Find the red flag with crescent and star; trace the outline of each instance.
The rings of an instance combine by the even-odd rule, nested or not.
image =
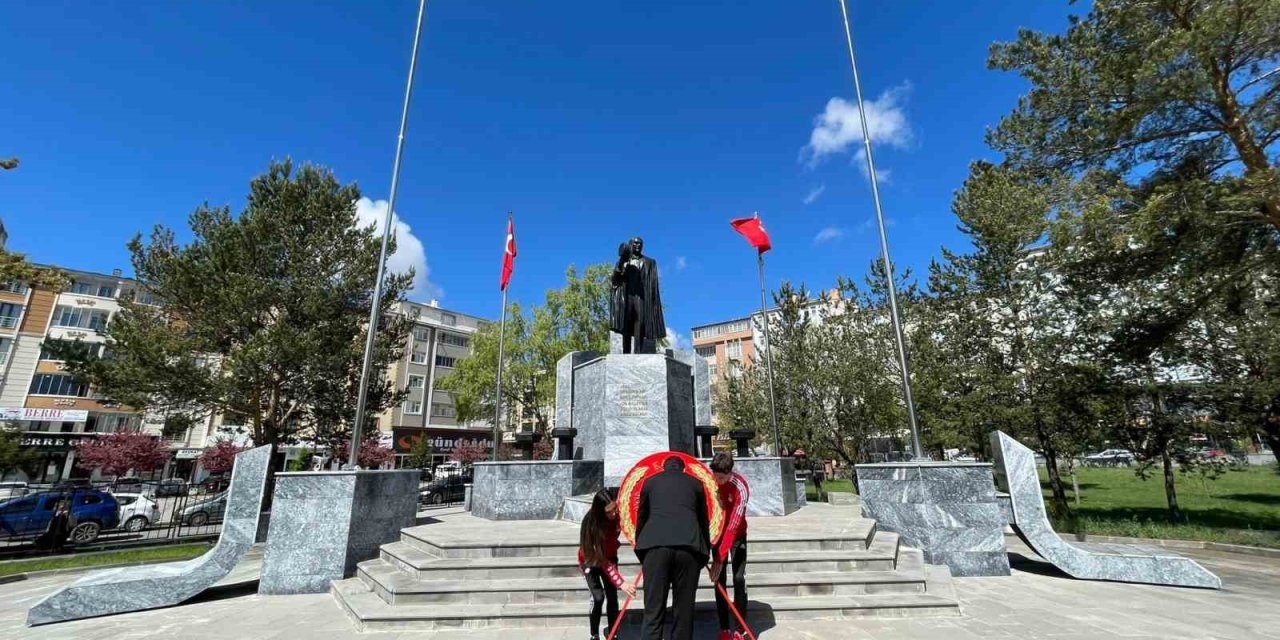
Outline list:
[[[731,224],[735,230],[746,238],[751,245],[757,249],[759,255],[772,249],[770,239],[757,213],[754,217],[746,218],[732,219]]]
[[[514,266],[514,262],[517,252],[514,236],[514,229],[513,220],[509,216],[508,226],[504,248],[504,255],[500,286],[500,290],[505,291],[511,278]]]

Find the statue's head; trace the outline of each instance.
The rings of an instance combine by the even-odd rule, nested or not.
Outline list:
[[[644,254],[642,252],[644,243],[642,239],[637,236],[632,238],[629,242],[630,249],[633,256],[640,256]]]

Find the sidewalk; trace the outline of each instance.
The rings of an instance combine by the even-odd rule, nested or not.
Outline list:
[[[1018,543],[1013,546],[1014,575],[1007,578],[961,578],[954,581],[964,614],[959,618],[791,622],[756,632],[768,640],[856,638],[860,640],[975,640],[979,639],[1120,638],[1131,640],[1280,638],[1280,560],[1198,550],[1186,552],[1222,577],[1226,588],[1216,591],[1077,581],[1062,576]],[[0,586],[0,640],[67,640],[91,638],[122,640],[177,637],[186,640],[262,639],[267,640],[491,640],[511,640],[511,631],[357,633],[329,594],[260,597],[254,594],[253,587],[225,587],[222,593],[174,608],[31,628],[24,627],[26,608],[75,576],[53,576]],[[520,640],[580,640],[587,635],[584,629],[519,630]],[[715,638],[714,617],[699,619],[697,638]],[[253,573],[248,563],[235,571],[237,581]]]

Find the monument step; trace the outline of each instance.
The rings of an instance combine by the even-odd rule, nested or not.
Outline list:
[[[555,602],[516,604],[419,604],[391,605],[369,590],[361,580],[354,578],[331,583],[331,593],[353,619],[360,631],[410,630],[415,631],[460,629],[573,627],[585,625],[586,611],[580,602],[565,603]],[[954,599],[922,593],[890,593],[886,594],[786,597],[750,601],[747,615],[749,624],[786,619],[846,619],[876,617],[954,616],[959,614],[959,607]],[[623,626],[635,627],[641,619],[641,611],[633,606],[627,613]],[[701,616],[714,612],[714,601],[701,597],[695,608]]]
[[[576,528],[562,528],[552,531],[511,532],[496,539],[490,537],[481,542],[469,537],[465,539],[443,534],[439,525],[430,524],[402,529],[400,541],[439,558],[502,558],[576,555],[578,547],[578,532]],[[748,554],[793,551],[868,550],[876,535],[877,527],[874,520],[856,518],[838,532],[769,532],[749,533]],[[623,540],[622,551],[630,554],[630,544]]]
[[[442,558],[403,541],[381,546],[381,558],[403,571],[420,579],[509,579],[571,577],[579,575],[575,548],[574,555],[464,558]],[[856,571],[891,571],[895,569],[898,552],[898,535],[890,532],[878,532],[867,549],[840,550],[779,551],[748,554],[749,573]],[[638,567],[639,562],[632,553],[620,553],[620,565],[625,568]]]
[[[581,576],[557,578],[480,580],[418,580],[386,563],[377,560],[361,563],[356,574],[373,592],[390,604],[504,604],[556,602],[581,602],[589,597],[586,584]],[[760,574],[748,574],[748,588],[751,596],[770,600],[782,597],[863,595],[885,593],[925,593],[925,574],[922,568],[911,571],[818,572]],[[714,586],[703,579],[698,596],[704,599],[714,599]]]

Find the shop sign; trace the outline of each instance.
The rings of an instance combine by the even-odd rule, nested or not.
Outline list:
[[[63,433],[41,432],[22,432],[20,442],[21,446],[48,452],[63,452],[71,450],[79,442],[93,439],[99,436],[95,433]]]
[[[180,460],[189,460],[198,458],[203,454],[203,449],[197,448],[183,448],[175,451],[174,458]]]
[[[0,420],[15,420],[63,422],[85,422],[88,417],[88,410],[59,409],[45,408],[6,408],[0,407]]]
[[[493,444],[492,433],[488,430],[407,427],[394,427],[393,432],[393,451],[398,454],[408,454],[415,443],[424,437],[428,438],[433,450],[437,454],[447,453],[460,444],[480,444],[488,451],[492,451]]]

